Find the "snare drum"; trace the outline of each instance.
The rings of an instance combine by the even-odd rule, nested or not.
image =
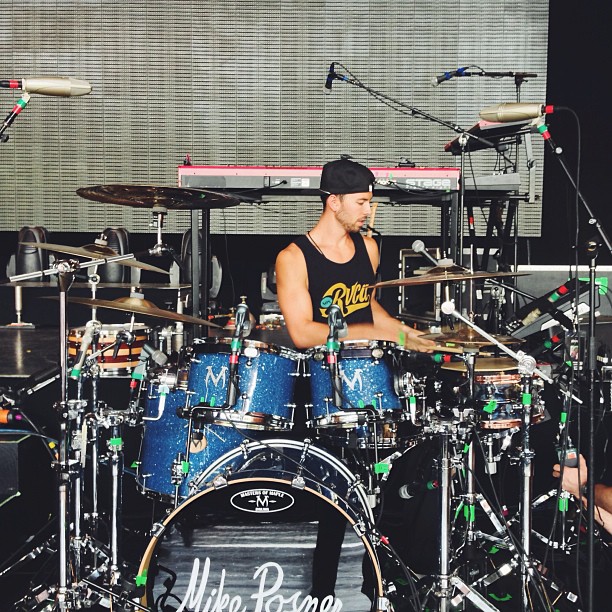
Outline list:
[[[143,428],[136,480],[144,494],[168,502],[173,499],[177,485],[180,499],[189,496],[189,483],[219,457],[242,442],[245,438],[235,429],[213,424],[203,424],[197,436],[193,436],[189,446],[189,457],[187,461],[187,444],[189,428],[189,419],[178,416],[177,412],[186,406],[188,396],[185,389],[187,372],[180,369],[174,372],[165,370],[157,375],[154,382],[149,383],[142,420]]]
[[[252,340],[244,340],[241,347],[237,371],[238,389],[235,406],[226,407],[228,394],[232,337],[200,339],[195,341],[189,369],[188,390],[193,394],[192,405],[202,405],[220,410],[214,423],[246,429],[276,431],[292,429],[295,405],[293,401],[295,381],[299,373],[300,353],[287,348]]]
[[[209,609],[207,602],[223,600],[223,610],[327,610],[366,611],[384,596],[380,566],[372,544],[367,536],[372,524],[372,516],[363,484],[337,459],[322,449],[303,442],[275,439],[249,443],[224,455],[203,475],[202,490],[192,496],[165,518],[148,545],[138,571],[138,576],[146,576],[145,591],[141,603],[148,607],[167,601],[179,609]],[[340,556],[331,594],[316,596],[312,580],[324,541],[318,538],[320,527],[327,528],[330,522],[345,531],[344,538],[337,538]],[[365,596],[354,580],[364,572],[373,577],[371,591]]]
[[[480,427],[484,429],[507,429],[520,426],[523,420],[524,408],[522,401],[522,394],[521,375],[508,372],[502,373],[475,376],[475,388],[474,395],[480,421]],[[545,418],[545,411],[542,398],[543,380],[535,377],[532,382],[531,402],[531,424],[537,424]]]
[[[508,429],[520,426],[523,420],[524,408],[522,402],[522,392],[521,377],[514,362],[505,358],[478,359],[475,364],[474,387],[474,405],[480,428],[489,430]],[[446,371],[446,377],[454,376],[452,383],[446,386],[443,402],[451,407],[455,405],[465,405],[469,399],[470,387],[465,365],[456,363],[442,365],[442,371]],[[543,381],[539,378],[533,378],[532,386],[531,424],[540,423],[545,417],[545,409],[543,399]]]
[[[149,328],[143,324],[135,323],[132,330],[135,337],[132,345],[121,344],[115,357],[115,347],[110,348],[117,340],[118,331],[130,330],[130,324],[108,324],[101,327],[96,343],[96,351],[103,350],[98,359],[101,377],[128,377],[138,364],[142,348],[148,339]],[[70,329],[68,336],[68,357],[74,359],[78,353],[86,326]],[[87,350],[87,355],[92,355],[92,346]]]

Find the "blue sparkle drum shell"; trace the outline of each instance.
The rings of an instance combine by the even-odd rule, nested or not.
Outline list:
[[[179,498],[189,497],[189,487],[191,480],[226,452],[237,446],[244,440],[244,436],[236,429],[213,424],[203,424],[200,430],[200,435],[192,438],[188,446],[189,419],[177,415],[187,404],[188,395],[185,389],[175,386],[171,388],[166,382],[157,384],[149,383],[146,394],[142,424],[142,436],[136,476],[136,482],[145,495],[168,502],[174,498],[177,482]],[[186,463],[186,455],[189,448],[189,459]]]
[[[308,371],[310,377],[312,428],[355,428],[364,424],[364,419],[373,411],[384,420],[395,422],[402,420],[404,412],[404,404],[396,391],[394,381],[394,355],[396,344],[385,341],[363,340],[354,340],[341,343],[338,355],[338,369],[341,382],[341,408],[334,405],[332,397],[332,385],[326,347],[321,345],[307,351]]]
[[[238,365],[238,391],[235,406],[224,407],[227,401],[229,378],[229,365],[232,337],[199,339],[194,342],[191,360],[189,367],[188,390],[193,394],[192,405],[201,405],[219,409],[219,415],[215,420],[216,424],[254,430],[277,431],[289,430],[293,427],[294,415],[294,389],[302,357],[300,353],[288,348],[253,340],[244,340],[241,346]]]
[[[363,485],[340,460],[310,443],[283,439],[267,439],[259,442],[247,443],[221,457],[202,477],[201,490],[194,494],[157,525],[139,567],[138,576],[146,576],[145,593],[140,602],[147,607],[169,601],[179,609],[192,610],[217,609],[216,601],[225,600],[224,610],[346,610],[365,612],[372,609],[372,600],[380,602],[384,596],[381,571],[376,549],[368,535],[372,528],[373,518]],[[334,578],[329,578],[328,557],[338,553]],[[361,585],[361,574],[372,576],[367,589]],[[328,536],[333,529],[333,545]],[[315,576],[323,577],[322,584]]]

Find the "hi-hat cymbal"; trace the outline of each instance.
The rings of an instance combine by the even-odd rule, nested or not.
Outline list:
[[[513,370],[517,369],[518,365],[514,360],[506,357],[488,357],[484,358],[478,357],[475,361],[474,368],[475,372],[497,372]],[[450,362],[442,365],[441,369],[464,372],[468,371],[466,362]]]
[[[200,325],[204,325],[220,329],[220,326],[203,319],[184,314],[158,308],[153,302],[139,297],[124,297],[113,300],[105,300],[89,298],[69,297],[67,302],[89,306],[91,308],[105,308],[122,311],[130,313],[137,313],[147,316]],[[48,299],[57,299],[57,296],[49,296]]]
[[[93,243],[78,247],[48,243],[24,242],[20,242],[21,245],[34,247],[55,252],[93,259],[101,259],[115,257],[119,255],[116,251],[109,247]],[[115,263],[126,266],[159,273],[169,275],[168,271],[149,264],[138,261],[135,259],[127,259],[109,263]]]
[[[397,287],[409,285],[417,285],[435,283],[449,281],[462,281],[503,277],[528,275],[524,272],[519,273],[513,272],[472,272],[468,269],[454,264],[452,265],[441,265],[433,267],[426,272],[422,274],[409,277],[380,282],[370,286],[372,289],[390,287]]]
[[[160,186],[111,184],[86,187],[77,189],[76,193],[83,198],[95,201],[144,208],[162,208],[176,210],[191,210],[223,208],[238,205],[239,201],[235,196],[207,190]]]
[[[493,345],[494,343],[486,339],[471,328],[467,327],[458,330],[440,333],[436,333],[422,334],[421,338],[433,340],[439,345],[459,346],[467,348],[475,348]],[[524,339],[519,339],[509,336],[490,334],[495,340],[504,345],[509,344],[523,343]]]

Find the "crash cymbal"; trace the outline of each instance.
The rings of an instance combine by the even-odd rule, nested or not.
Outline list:
[[[45,250],[92,259],[101,259],[113,257],[120,255],[116,251],[109,247],[93,243],[78,247],[48,243],[20,242],[21,245],[39,248]],[[168,271],[149,264],[138,261],[135,259],[110,262],[126,266],[159,273],[169,275]]]
[[[528,275],[524,272],[519,273],[513,272],[472,272],[468,269],[454,264],[449,266],[443,265],[433,267],[423,274],[417,275],[410,277],[384,281],[371,285],[371,289],[390,287],[397,287],[411,285],[418,285],[443,282],[448,281],[463,281],[481,279]]]
[[[489,357],[485,358],[477,357],[475,361],[474,368],[475,372],[497,372],[517,369],[517,363],[511,359],[506,357]],[[446,363],[441,366],[442,369],[463,372],[467,372],[467,365],[463,362],[449,362],[451,363]]]
[[[113,300],[106,300],[87,298],[73,297],[69,297],[67,302],[88,306],[91,308],[105,308],[160,318],[187,323],[210,326],[216,328],[220,328],[220,326],[203,319],[184,314],[158,308],[154,303],[143,298],[135,297],[124,297]],[[57,296],[48,296],[47,299],[57,299]]]
[[[207,190],[160,186],[112,184],[87,187],[77,189],[76,193],[83,198],[99,202],[116,204],[141,208],[162,208],[176,210],[193,210],[223,208],[238,205],[240,201],[233,196],[217,192]]]
[[[438,344],[444,346],[451,346],[449,347],[459,346],[467,348],[474,348],[493,345],[494,343],[488,340],[469,327],[449,332],[422,334],[422,338],[432,340]],[[508,344],[523,343],[524,339],[519,339],[509,336],[490,334],[495,340],[504,345]]]

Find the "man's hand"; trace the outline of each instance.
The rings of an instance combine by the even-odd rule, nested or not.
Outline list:
[[[432,353],[436,348],[440,348],[430,339],[420,338],[425,333],[403,326],[400,335],[400,341],[403,337],[403,342],[399,342],[403,347],[416,352]]]

